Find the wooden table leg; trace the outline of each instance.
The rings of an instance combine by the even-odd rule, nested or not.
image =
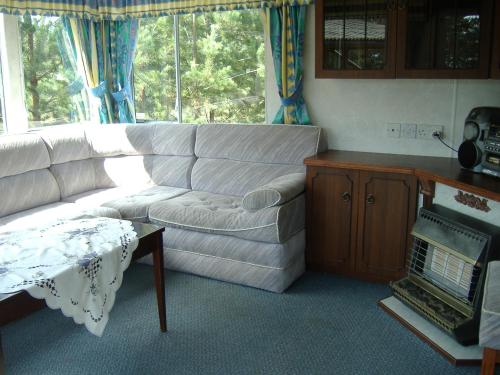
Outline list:
[[[163,245],[163,239],[162,234],[163,233],[159,232],[156,237],[156,241],[155,247],[153,250],[153,261],[155,278],[155,282],[157,298],[158,310],[160,323],[160,327],[162,332],[167,332],[166,313],[165,293],[164,270]]]
[[[495,349],[488,348],[484,348],[483,353],[482,365],[481,370],[481,375],[494,375],[496,362],[497,352]]]

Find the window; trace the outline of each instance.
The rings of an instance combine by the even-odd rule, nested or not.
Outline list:
[[[136,58],[134,64],[134,75],[136,110],[138,119],[178,121],[197,123],[219,122],[224,123],[261,123],[265,121],[264,78],[264,32],[259,10],[217,12],[178,16],[178,33],[174,25],[174,17],[164,17],[142,21],[139,33]],[[177,92],[176,71],[180,73],[180,93]],[[179,47],[178,67],[176,65],[176,40]]]
[[[1,65],[0,63],[0,135],[1,135],[6,131],[4,117],[4,100],[3,85],[3,81]]]
[[[25,104],[28,115],[29,128],[47,125],[89,120],[88,100],[82,84],[78,80],[78,75],[68,59],[64,54],[64,46],[62,30],[63,26],[61,21],[55,17],[25,16],[19,18],[19,25],[21,40],[22,59],[24,80]]]

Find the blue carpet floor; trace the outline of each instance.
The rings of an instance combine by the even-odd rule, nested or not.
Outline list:
[[[391,294],[388,287],[319,273],[307,273],[282,295],[175,272],[167,272],[167,314],[169,333],[162,334],[159,330],[152,270],[149,266],[133,264],[127,272],[102,338],[95,337],[58,311],[45,309],[2,328],[2,334],[7,374],[385,374],[479,374],[479,367],[454,367],[380,309],[375,302]]]

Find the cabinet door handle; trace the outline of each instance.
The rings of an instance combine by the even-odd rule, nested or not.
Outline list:
[[[347,191],[343,193],[342,196],[342,200],[345,202],[347,202],[351,200],[351,196]]]
[[[366,202],[369,204],[374,204],[375,202],[375,198],[372,194],[368,194],[367,197]]]
[[[388,1],[387,6],[387,10],[390,11],[394,11],[396,9],[397,5],[397,0],[390,0],[392,1]]]
[[[398,8],[401,10],[403,10],[407,8],[407,0],[399,0],[398,3]]]

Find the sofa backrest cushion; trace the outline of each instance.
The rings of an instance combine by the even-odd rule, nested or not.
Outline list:
[[[152,140],[155,132],[155,126],[150,124],[106,124],[104,125],[98,125],[87,127],[85,130],[86,136],[90,144],[92,157],[103,157],[125,155],[144,155],[153,154]]]
[[[51,159],[51,164],[60,164],[72,161],[75,161],[87,159],[91,157],[91,150],[85,134],[84,127],[76,124],[72,124],[70,125],[62,126],[60,125],[41,130],[39,133],[45,142]]]
[[[20,135],[5,135],[0,137],[0,178],[24,173],[30,171],[47,168],[50,166],[50,160],[46,145],[40,136],[33,134],[24,134]]]
[[[155,130],[152,142],[153,153],[157,155],[172,156],[194,156],[195,139],[197,126],[188,124],[173,124],[157,123],[155,126]]]
[[[152,158],[152,171],[151,178],[153,183],[157,185],[163,185],[187,189],[191,189],[191,173],[195,160],[194,156],[189,157],[183,156],[170,156],[154,155]]]
[[[94,158],[93,163],[95,174],[95,188],[108,188],[120,186],[132,187],[135,186],[146,186],[152,184],[151,175],[152,177],[152,166],[153,156],[149,155],[143,156],[138,155],[134,156],[126,156],[99,158]]]
[[[42,205],[60,201],[60,193],[58,185],[53,175],[46,169],[41,169],[11,176],[0,178],[0,190],[1,194],[0,205],[0,217]]]
[[[204,125],[198,127],[196,139],[195,153],[198,158],[194,166],[191,178],[193,190],[198,190],[227,195],[243,196],[248,192],[268,183],[278,177],[292,173],[304,173],[305,169],[303,159],[323,150],[324,144],[321,128],[310,126],[269,125]]]
[[[96,179],[93,159],[87,159],[83,160],[70,161],[65,163],[52,165],[50,169],[56,180],[59,186],[62,198],[88,191],[96,188]]]
[[[244,162],[231,160],[209,159],[198,159],[193,168],[192,177],[192,189],[219,194],[238,196],[243,196],[248,192],[253,190],[268,183],[275,178],[288,174],[305,172],[305,167],[303,166],[284,164],[271,164]]]
[[[191,171],[196,158],[192,157],[151,155],[122,156],[101,158],[93,158],[93,169],[95,173],[95,188],[104,188],[120,186],[136,186],[159,185],[183,188],[191,188]]]
[[[95,189],[120,186],[142,186],[154,184],[185,188],[191,188],[191,170],[195,160],[194,152],[196,125],[188,125],[170,124],[158,122],[145,124],[114,124],[82,126],[75,125],[59,126],[42,130],[40,133],[47,145],[52,162],[51,171],[54,175],[60,187],[62,197],[66,198],[72,195]]]
[[[268,125],[205,125],[198,127],[197,131],[195,153],[198,158],[227,159],[231,160],[275,164],[286,164],[303,165],[303,160],[307,157],[315,154],[320,151],[322,135],[321,128],[312,126]]]
[[[172,124],[159,122],[155,124],[155,131],[152,143],[154,156],[152,166],[152,180],[154,184],[170,186],[191,189],[191,171],[196,159],[194,155],[195,141],[197,125],[183,124]]]

